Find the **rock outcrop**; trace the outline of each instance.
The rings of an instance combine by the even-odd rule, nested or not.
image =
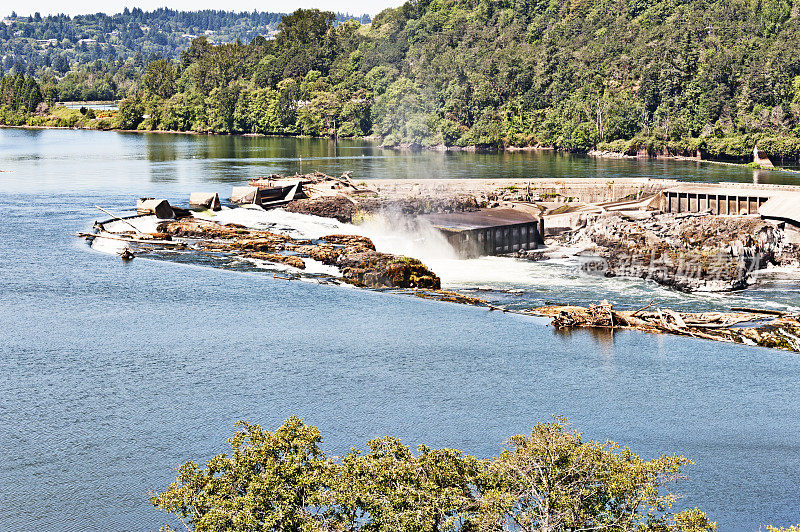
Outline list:
[[[444,212],[459,212],[476,210],[486,205],[486,201],[481,201],[470,195],[460,195],[441,197],[423,196],[407,198],[393,198],[370,196],[361,197],[357,196],[353,197],[340,194],[333,196],[323,196],[294,200],[285,207],[286,211],[336,219],[345,223],[351,223],[360,218],[382,212],[388,212],[407,215],[414,215]]]
[[[221,225],[214,222],[188,218],[175,221],[164,222],[159,225],[159,231],[172,237],[189,238],[196,247],[210,251],[229,253],[243,257],[287,265],[303,270],[306,266],[305,258],[310,258],[341,269],[343,281],[359,286],[370,288],[409,288],[440,289],[440,278],[416,259],[376,251],[373,243],[369,238],[352,235],[330,235],[315,241],[300,240],[267,231],[250,229],[236,225]]]
[[[571,242],[586,245],[584,270],[608,276],[642,277],[684,291],[726,291],[743,289],[752,282],[754,272],[771,264],[780,264],[783,259],[783,234],[775,225],[754,217],[659,214],[636,219],[612,212],[597,218],[571,238]]]
[[[351,223],[356,210],[356,206],[354,201],[342,195],[324,196],[313,198],[300,199],[290,202],[285,208],[286,211],[336,219],[344,223]]]

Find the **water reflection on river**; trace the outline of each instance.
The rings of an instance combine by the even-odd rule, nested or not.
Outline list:
[[[137,259],[125,265],[116,257],[92,252],[71,234],[87,228],[95,217],[95,203],[122,213],[139,194],[184,199],[190,190],[220,190],[255,174],[298,171],[316,169],[331,173],[352,169],[355,177],[582,177],[653,176],[730,180],[752,179],[750,170],[692,163],[593,160],[539,152],[501,155],[384,153],[366,144],[293,139],[124,134],[71,131],[0,130],[0,311],[0,460],[4,501],[0,508],[0,530],[156,530],[165,518],[147,505],[147,491],[165,486],[182,460],[205,458],[221,450],[235,420],[244,418],[272,427],[293,413],[322,428],[326,449],[338,454],[377,435],[394,434],[411,443],[452,446],[483,456],[495,453],[505,438],[557,413],[569,416],[589,437],[618,439],[646,456],[675,451],[694,458],[684,504],[703,507],[727,530],[756,530],[760,524],[800,522],[797,487],[800,483],[800,357],[789,353],[632,332],[610,334],[597,331],[555,332],[540,320],[380,293],[276,280],[269,276]]]

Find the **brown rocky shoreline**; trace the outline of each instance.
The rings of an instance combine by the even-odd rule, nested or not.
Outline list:
[[[345,282],[364,288],[406,288],[437,289],[441,287],[441,279],[417,259],[375,251],[374,243],[366,237],[349,235],[329,235],[315,241],[301,240],[267,231],[250,229],[240,225],[231,224],[223,225],[186,216],[178,220],[162,222],[158,226],[159,234],[174,238],[191,239],[193,245],[200,249],[234,254],[245,258],[266,260],[289,265],[301,269],[305,268],[304,258],[309,258],[339,268]]]

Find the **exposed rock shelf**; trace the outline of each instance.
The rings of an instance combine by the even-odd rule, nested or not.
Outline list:
[[[719,216],[643,213],[640,219],[616,213],[609,213],[595,219],[584,228],[567,238],[568,244],[585,246],[586,250],[580,253],[586,257],[583,268],[608,276],[642,277],[684,291],[727,291],[745,288],[751,283],[755,272],[770,265],[796,265],[798,254],[797,246],[784,244],[783,232],[776,225],[752,216]]]
[[[330,235],[317,240],[300,240],[267,231],[250,229],[233,224],[223,225],[213,222],[191,218],[184,218],[179,220],[162,222],[158,227],[159,232],[173,237],[190,238],[196,247],[209,251],[233,253],[246,258],[251,258],[289,265],[301,269],[305,268],[304,258],[311,258],[328,265],[335,266],[341,270],[343,280],[354,285],[369,288],[411,288],[440,289],[440,279],[417,259],[410,258],[376,251],[373,242],[365,237],[349,235]]]

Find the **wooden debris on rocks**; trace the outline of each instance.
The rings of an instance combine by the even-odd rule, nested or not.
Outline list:
[[[166,199],[146,198],[139,198],[136,204],[137,212],[140,214],[153,214],[162,219],[174,218],[175,214],[174,210]]]
[[[594,327],[613,329],[632,329],[683,335],[706,339],[796,351],[800,351],[800,317],[783,314],[776,316],[774,311],[759,311],[751,308],[743,312],[710,312],[690,313],[661,308],[651,309],[653,303],[635,311],[613,309],[610,303],[605,301],[588,307],[552,305],[531,309],[526,313],[542,316],[551,317],[553,326],[557,328]]]
[[[196,192],[190,194],[190,207],[195,208],[202,208],[209,209],[213,211],[217,211],[221,210],[221,205],[218,193],[214,192]]]

